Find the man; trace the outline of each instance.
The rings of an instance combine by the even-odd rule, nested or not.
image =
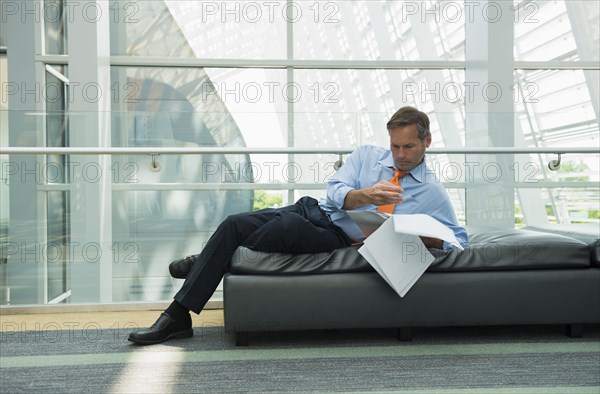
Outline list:
[[[327,198],[319,202],[309,197],[303,197],[293,205],[277,209],[269,209],[229,216],[216,230],[201,253],[173,262],[170,267],[172,276],[186,278],[181,290],[175,295],[173,302],[150,328],[130,334],[128,340],[140,344],[155,344],[171,339],[192,337],[193,333],[189,310],[199,313],[212,295],[229,266],[234,251],[239,245],[262,251],[296,253],[308,253],[327,252],[365,240],[358,226],[346,215],[345,210],[385,210],[398,214],[426,213],[452,229],[459,242],[465,247],[468,241],[466,231],[459,226],[445,189],[426,165],[425,153],[431,142],[428,116],[412,107],[403,107],[396,112],[387,124],[390,140],[390,149],[373,146],[361,146],[349,156],[345,164],[328,183]],[[430,248],[448,249],[453,246],[438,239],[421,237],[424,244]]]

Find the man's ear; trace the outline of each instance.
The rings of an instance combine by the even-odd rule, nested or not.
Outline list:
[[[425,138],[424,142],[425,140],[425,146],[428,148],[430,145],[432,141],[432,139],[431,135],[429,135]]]

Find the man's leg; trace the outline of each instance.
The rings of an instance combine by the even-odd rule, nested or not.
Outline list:
[[[152,344],[175,338],[183,338],[192,336],[191,321],[189,310],[199,313],[214,292],[223,276],[229,267],[233,253],[242,243],[257,250],[267,250],[298,253],[307,253],[331,250],[349,245],[349,241],[342,230],[330,223],[327,218],[319,209],[316,200],[305,197],[293,205],[277,209],[270,209],[230,216],[219,226],[201,253],[197,255],[194,263],[181,290],[176,294],[172,303],[151,328],[130,334],[129,340],[141,344]]]
[[[308,219],[299,214],[292,212],[279,212],[270,220],[255,231],[241,243],[241,246],[254,250],[269,252],[277,252],[298,254],[305,253],[311,253],[330,252],[338,248],[349,246],[350,242],[339,228],[335,229],[333,225],[323,226],[323,223],[319,223]]]
[[[223,276],[229,266],[233,253],[243,240],[275,216],[278,210],[272,209],[268,209],[255,212],[245,213],[230,216],[221,223],[199,255],[194,256],[195,261],[180,291],[175,295],[175,299],[167,309],[151,327],[129,335],[129,340],[139,344],[156,344],[171,339],[192,337],[193,333],[191,326],[190,310],[199,313],[214,292]]]
[[[333,250],[350,244],[342,230],[331,224],[327,218],[319,209],[316,200],[304,197],[295,204],[277,209],[268,209],[229,216],[222,222],[199,255],[195,256],[195,261],[181,289],[174,297],[175,301],[194,313],[199,313],[215,291],[224,275],[228,271],[233,254],[239,245],[243,245],[255,250],[295,253],[314,253]],[[330,229],[337,228],[337,232]]]
[[[189,310],[199,313],[215,291],[225,273],[229,267],[233,254],[242,241],[277,215],[277,210],[270,209],[249,213],[244,213],[230,216],[224,220],[211,237],[200,254],[196,256],[195,261],[180,291],[175,295],[174,299]]]

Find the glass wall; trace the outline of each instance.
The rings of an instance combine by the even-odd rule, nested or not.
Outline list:
[[[489,220],[509,217],[509,224],[579,223],[598,224],[600,159],[597,154],[564,154],[560,171],[550,171],[546,165],[557,156],[548,154],[481,155],[447,154],[443,149],[511,146],[536,148],[599,147],[599,7],[597,2],[581,1],[450,2],[446,1],[233,1],[221,2],[167,1],[109,2],[101,13],[65,6],[63,0],[41,0],[40,18],[12,19],[0,28],[0,46],[22,48],[12,54],[20,66],[10,68],[6,56],[0,53],[0,81],[2,85],[0,146],[136,148],[188,147],[352,149],[360,144],[388,145],[385,123],[401,105],[414,105],[430,114],[434,153],[427,156],[430,165],[447,187],[460,222],[468,225],[476,210],[489,214]],[[176,258],[199,252],[216,226],[229,214],[290,203],[301,196],[323,197],[326,182],[335,172],[338,154],[235,154],[202,155],[132,154],[96,155],[2,155],[0,215],[0,304],[7,305],[57,303],[167,301],[182,283],[169,277],[167,265]],[[473,190],[497,185],[497,190],[478,196]],[[513,52],[495,64],[495,51]],[[467,44],[484,49],[474,55]],[[90,43],[84,55],[81,41]]]

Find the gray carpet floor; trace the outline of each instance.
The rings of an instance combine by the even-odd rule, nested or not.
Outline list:
[[[394,330],[350,330],[304,331],[250,334],[248,347],[235,348],[233,336],[225,333],[222,327],[194,328],[194,338],[143,347],[126,342],[127,330],[81,330],[3,333],[0,342],[0,393],[35,392],[104,392],[127,393],[210,392],[351,392],[484,393],[600,393],[600,326],[585,326],[584,338],[574,339],[564,336],[563,326],[511,326],[504,327],[422,328],[413,330],[413,341],[397,342]]]

